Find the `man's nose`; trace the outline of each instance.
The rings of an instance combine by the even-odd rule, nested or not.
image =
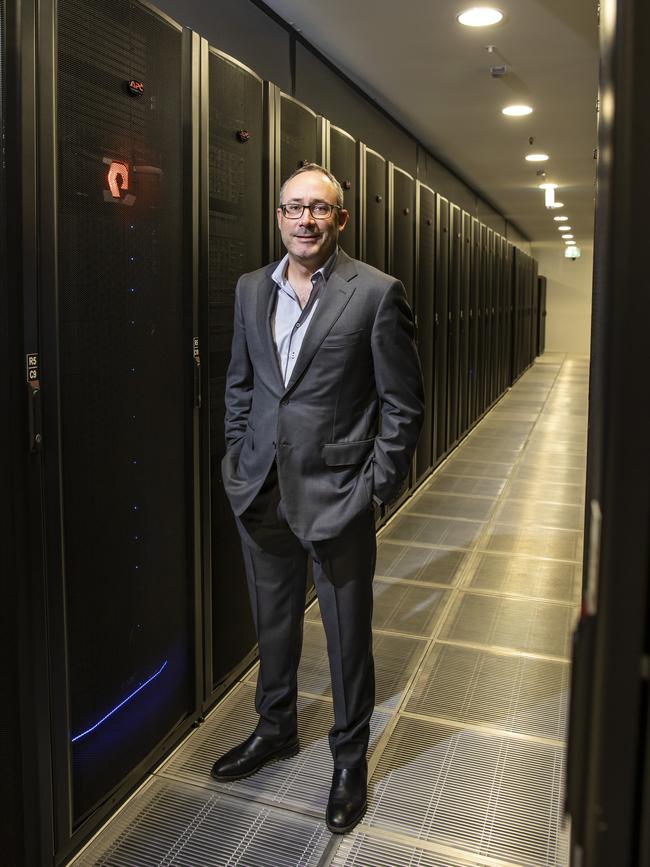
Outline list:
[[[299,225],[315,225],[315,220],[309,208],[305,207],[302,215],[299,221]]]

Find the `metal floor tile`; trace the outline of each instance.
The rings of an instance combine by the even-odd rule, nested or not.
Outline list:
[[[494,515],[494,520],[500,523],[513,524],[527,524],[580,531],[584,529],[584,510],[581,505],[561,504],[509,499],[498,505]]]
[[[422,489],[434,493],[449,493],[482,496],[486,496],[496,499],[504,488],[505,480],[488,479],[436,474]]]
[[[551,482],[569,484],[585,485],[585,470],[581,469],[536,465],[524,465],[520,462],[513,475],[513,480],[523,480],[545,482]]]
[[[254,705],[254,686],[243,683],[206,721],[198,730],[165,764],[159,773],[166,777],[225,792],[250,800],[284,806],[321,817],[326,805],[332,776],[332,760],[327,734],[333,723],[333,712],[331,703],[298,696],[298,726],[301,749],[297,756],[266,766],[251,777],[230,783],[219,783],[210,777],[210,770],[215,760],[250,735],[258,720]],[[376,711],[372,717],[369,751],[371,755],[390,717],[386,712]]]
[[[582,570],[581,564],[485,552],[479,552],[472,562],[465,587],[475,590],[484,590],[507,594],[512,594],[577,604],[580,597]]]
[[[468,442],[467,445],[461,445],[458,449],[457,454],[460,459],[474,461],[494,463],[503,463],[511,466],[521,455],[521,448],[500,448],[478,443]]]
[[[447,474],[459,476],[473,476],[503,480],[507,478],[511,471],[511,466],[504,464],[462,460],[459,458],[451,457],[440,471],[441,474],[447,475]]]
[[[482,544],[483,549],[515,554],[526,554],[538,557],[546,557],[556,559],[577,561],[581,560],[583,543],[582,533],[577,531],[534,526],[494,523],[487,530],[487,537]]]
[[[436,587],[405,584],[400,581],[381,579],[376,578],[373,584],[374,598],[373,621],[373,629],[394,631],[422,637],[429,637],[439,622],[449,596],[449,591]],[[320,622],[320,612],[317,604],[310,609],[307,616],[310,621]]]
[[[401,513],[397,515],[390,525],[385,530],[382,536],[383,540],[415,541],[435,545],[442,545],[457,548],[471,548],[485,527],[484,523],[462,520],[414,515]]]
[[[453,517],[483,521],[487,520],[494,506],[494,500],[461,495],[452,495],[428,491],[424,491],[411,498],[405,506],[405,510],[407,514],[412,512],[422,514],[443,517]]]
[[[567,863],[566,837],[562,832],[561,794],[563,785],[564,763],[563,748],[543,744],[524,742],[505,736],[490,735],[402,717],[398,723],[373,775],[370,800],[365,824],[436,842],[479,855],[499,858],[520,865],[555,865]]]
[[[141,791],[74,862],[75,867],[160,867],[168,865],[183,867],[231,867],[235,865],[253,865],[262,867],[317,867],[331,837],[322,821],[231,798],[222,792],[207,790],[162,778],[156,778]]]
[[[563,484],[548,482],[514,479],[510,481],[508,488],[504,493],[504,499],[531,500],[564,503],[583,506],[585,498],[585,485]]]
[[[400,701],[406,685],[419,661],[426,643],[419,638],[378,633],[374,635],[373,645],[376,683],[376,705],[389,709],[395,707]],[[298,687],[300,691],[313,695],[331,698],[331,686],[325,634],[320,623],[305,620],[302,656],[298,674]],[[257,679],[254,671],[248,676],[253,683]]]
[[[468,556],[468,551],[456,551],[443,548],[414,546],[390,542],[382,537],[378,545],[375,575],[418,581],[452,585],[456,583]]]
[[[454,852],[446,847],[440,847],[440,855],[415,844],[409,844],[407,840],[397,841],[380,837],[371,833],[357,831],[343,838],[331,863],[331,867],[485,867],[495,867],[494,861]]]
[[[461,595],[446,619],[439,634],[439,639],[547,655],[566,659],[570,658],[571,632],[576,616],[572,606],[551,602],[499,597],[465,593]]]
[[[520,467],[567,468],[584,470],[586,466],[586,456],[563,453],[537,453],[533,450],[526,449],[526,452],[519,465]]]
[[[489,651],[436,643],[426,658],[415,680],[405,711],[465,723],[482,724],[512,732],[558,740],[565,738],[569,684],[570,663],[535,659],[521,656],[499,654]]]

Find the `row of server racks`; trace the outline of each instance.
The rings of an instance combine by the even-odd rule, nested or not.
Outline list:
[[[229,361],[235,280],[282,254],[274,219],[281,181],[306,160],[324,164],[341,180],[351,217],[340,243],[347,252],[401,278],[414,311],[427,398],[426,419],[405,496],[419,484],[534,359],[542,338],[536,262],[501,235],[344,131],[158,11],[140,2],[85,0],[0,0],[0,80],[2,100],[1,261],[10,329],[2,355],[10,376],[16,540],[15,560],[24,574],[12,595],[18,613],[15,709],[38,787],[30,790],[29,841],[34,863],[63,863],[155,763],[177,743],[255,655],[255,642],[237,533],[222,487],[224,384]]]

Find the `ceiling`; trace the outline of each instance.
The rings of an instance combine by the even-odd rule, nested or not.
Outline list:
[[[457,173],[493,203],[536,244],[563,246],[554,216],[566,213],[578,245],[591,243],[593,234],[597,88],[598,84],[598,35],[595,0],[466,0],[402,0],[328,0],[319,3],[302,0],[265,0],[268,6],[287,21]],[[481,28],[462,27],[455,19],[458,13],[473,5],[494,5],[506,15],[498,25]],[[543,168],[548,180],[558,184],[557,199],[566,205],[562,210],[546,210],[536,171]],[[535,112],[524,118],[503,117],[501,107],[516,101],[532,105]],[[550,154],[548,163],[527,163],[523,156],[532,149]],[[490,66],[507,64],[507,73],[502,78],[491,77]],[[496,53],[488,53],[487,45],[495,45]]]

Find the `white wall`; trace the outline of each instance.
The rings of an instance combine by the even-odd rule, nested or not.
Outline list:
[[[539,274],[547,277],[547,306],[546,351],[567,352],[584,355],[590,353],[591,304],[592,290],[593,245],[580,245],[582,255],[579,259],[573,260],[564,258],[564,249],[560,249],[560,243],[533,244],[533,256],[539,261]]]

